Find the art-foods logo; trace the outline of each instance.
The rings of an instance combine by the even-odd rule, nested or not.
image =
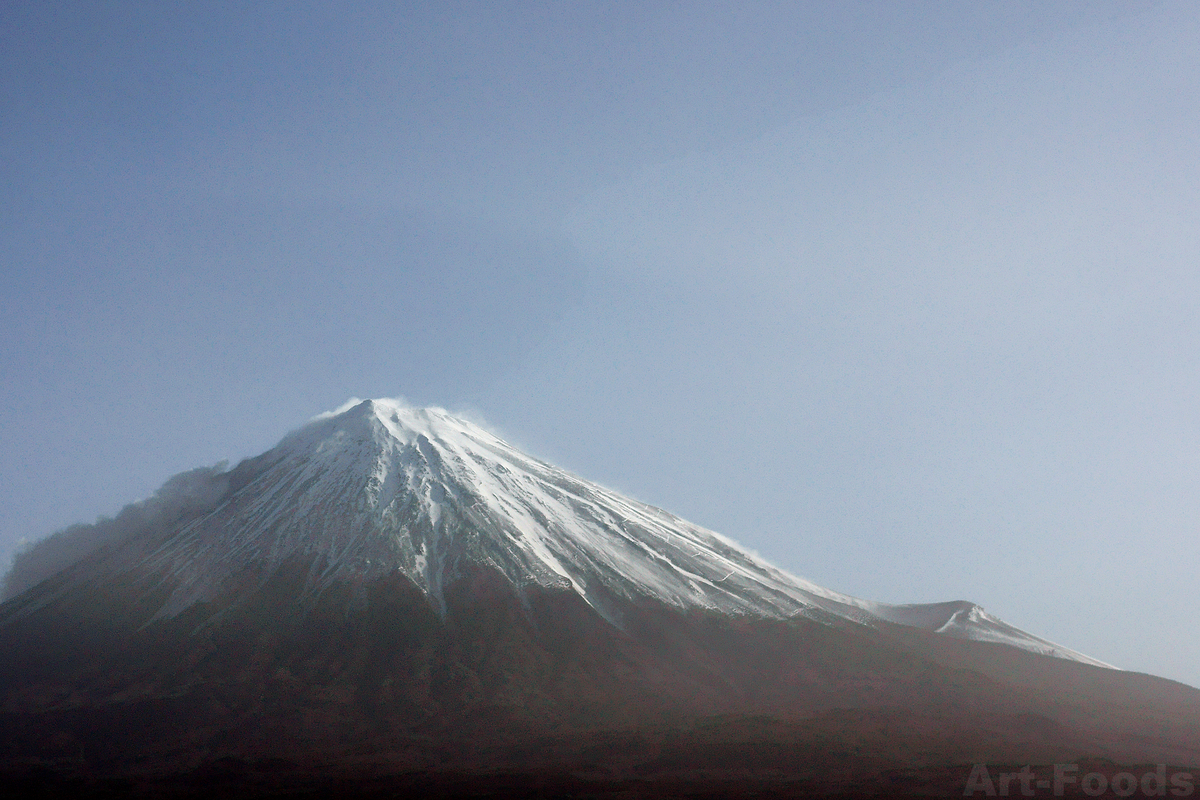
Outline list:
[[[1118,772],[1110,775],[1099,772],[1081,773],[1078,764],[1054,764],[1051,773],[1040,773],[1027,765],[1017,772],[991,771],[987,765],[975,764],[968,779],[962,796],[1003,797],[1050,797],[1077,796],[1081,793],[1090,797],[1190,797],[1194,792],[1193,774],[1176,770],[1169,773],[1165,764],[1159,764],[1156,769],[1139,774],[1131,772]]]

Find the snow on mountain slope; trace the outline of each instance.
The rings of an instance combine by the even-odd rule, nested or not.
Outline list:
[[[299,554],[317,565],[309,583],[316,590],[334,580],[364,581],[399,570],[441,605],[444,587],[466,564],[493,566],[518,587],[532,584],[574,590],[609,619],[619,620],[621,603],[650,597],[671,606],[780,617],[831,614],[870,625],[885,621],[965,638],[996,642],[1103,666],[1108,665],[1015,629],[967,602],[892,607],[836,593],[781,571],[715,533],[581,479],[521,452],[482,428],[435,408],[417,409],[392,400],[369,400],[318,418],[284,438],[278,446],[230,472],[229,490],[212,509],[166,529],[132,539],[115,554],[123,564],[169,576],[178,588],[158,614],[168,617],[215,593],[249,563],[272,570]]]

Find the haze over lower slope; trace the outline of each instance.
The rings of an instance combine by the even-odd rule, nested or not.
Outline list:
[[[1195,520],[1200,518],[1200,372],[1195,364],[1200,166],[1196,154],[1199,12],[1193,3],[853,2],[830,4],[531,5],[298,5],[76,4],[15,1],[0,8],[0,223],[6,233],[0,299],[0,559],[56,529],[117,512],[131,498],[150,496],[166,475],[267,450],[294,422],[355,392],[478,410],[525,450],[732,537],[785,569],[847,592],[893,602],[968,597],[1004,619],[1109,662],[1200,684]]]

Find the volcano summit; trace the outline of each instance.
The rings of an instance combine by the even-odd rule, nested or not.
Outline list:
[[[530,457],[485,430],[438,409],[416,409],[392,400],[366,400],[316,418],[269,451],[226,470],[198,470],[171,479],[155,497],[126,508],[116,519],[64,530],[17,558],[0,610],[0,766],[20,780],[76,787],[122,779],[157,793],[188,792],[219,764],[217,779],[271,791],[323,781],[428,791],[454,780],[581,781],[595,791],[668,792],[681,781],[696,791],[728,791],[730,775],[753,776],[763,791],[822,792],[830,785],[822,767],[831,757],[857,778],[844,790],[897,793],[887,777],[912,765],[951,771],[973,762],[1095,758],[1200,764],[1200,692],[1172,682],[1122,671],[1009,626],[969,602],[890,606],[839,594],[780,571],[723,537]]]

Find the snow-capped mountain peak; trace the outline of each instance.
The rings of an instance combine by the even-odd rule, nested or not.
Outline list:
[[[577,593],[602,615],[619,624],[624,604],[650,600],[677,608],[774,617],[831,615],[869,625],[896,623],[964,638],[988,640],[1091,663],[1102,663],[1013,628],[968,602],[892,607],[831,591],[777,569],[724,537],[526,455],[483,428],[438,408],[413,408],[398,400],[359,401],[318,417],[285,437],[275,448],[221,475],[223,491],[211,507],[137,534],[107,556],[117,567],[161,576],[174,589],[158,616],[174,616],[197,601],[215,596],[250,569],[267,576],[296,559],[312,565],[307,590],[317,592],[339,579],[357,584],[398,572],[413,582],[436,606],[444,607],[444,588],[470,566],[498,570],[518,591],[532,585]]]

